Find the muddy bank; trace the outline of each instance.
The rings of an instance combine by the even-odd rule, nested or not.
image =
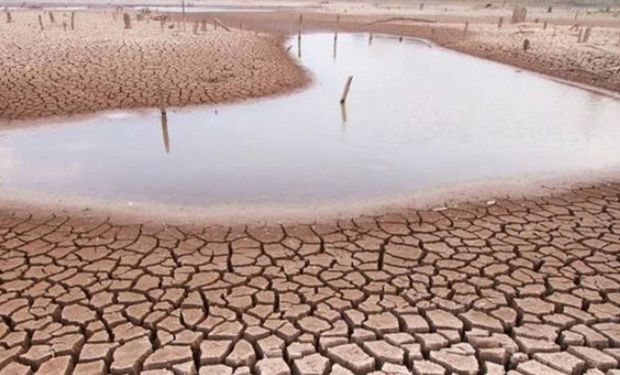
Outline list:
[[[151,19],[147,16],[138,22],[135,14],[131,14],[131,29],[125,29],[121,14],[111,12],[76,12],[71,30],[71,12],[53,12],[51,18],[48,12],[32,11],[12,11],[12,23],[0,23],[0,56],[0,120],[28,119],[79,114],[111,109],[223,103],[254,97],[268,96],[302,87],[308,80],[301,68],[288,58],[281,45],[282,38],[234,29],[227,31],[221,27],[216,30],[212,24],[194,26],[190,24],[182,25]]]

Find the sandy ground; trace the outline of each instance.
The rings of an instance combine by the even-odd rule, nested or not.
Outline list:
[[[47,13],[36,11],[13,11],[12,15],[13,23],[0,23],[0,53],[2,57],[0,67],[0,119],[17,119],[67,115],[107,109],[155,106],[179,106],[195,104],[218,103],[274,94],[301,87],[307,80],[302,70],[291,61],[282,50],[280,38],[236,30],[226,31],[221,27],[216,30],[212,24],[206,25],[206,31],[200,24],[196,33],[192,24],[185,25],[185,31],[177,24],[167,23],[163,25],[158,21],[136,21],[136,14],[132,14],[132,29],[124,29],[122,15],[111,12],[77,12],[75,20],[75,30],[71,30],[70,13],[54,12],[54,24]],[[43,30],[37,20],[42,14]]]

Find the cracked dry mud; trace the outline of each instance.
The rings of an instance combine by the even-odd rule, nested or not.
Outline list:
[[[307,81],[305,74],[283,51],[280,37],[233,29],[229,31],[206,24],[193,31],[193,24],[187,24],[184,29],[176,23],[145,19],[139,22],[132,13],[132,29],[124,29],[121,15],[108,12],[75,12],[75,31],[67,27],[71,12],[55,12],[57,20],[53,23],[48,20],[47,13],[32,11],[14,11],[12,23],[0,23],[0,107],[0,119],[15,120],[70,115],[111,109],[212,104],[277,94],[303,86]],[[44,24],[42,31],[37,20],[40,15]]]
[[[408,210],[401,213],[320,224],[255,226],[136,225],[108,220],[0,211],[0,374],[100,374],[250,374],[399,374],[478,374],[618,374],[620,352],[620,183],[578,189],[549,197],[470,204],[433,211]]]

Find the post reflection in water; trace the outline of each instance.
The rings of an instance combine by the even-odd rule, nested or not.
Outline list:
[[[345,125],[347,121],[347,114],[346,103],[340,103],[341,111],[342,124]]]
[[[334,34],[333,47],[333,60],[336,61],[337,57],[337,42],[338,40],[337,33]]]
[[[301,44],[301,34],[299,34],[297,40],[298,44],[297,46],[298,58],[301,59],[302,55],[301,49],[302,51]]]
[[[161,109],[161,125],[162,129],[165,152],[168,153],[170,152],[169,136],[168,129],[168,125],[167,114],[165,109]]]

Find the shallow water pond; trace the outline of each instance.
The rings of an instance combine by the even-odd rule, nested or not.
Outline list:
[[[528,178],[615,168],[620,161],[620,101],[579,89],[534,74],[435,47],[416,40],[354,34],[339,34],[335,49],[333,34],[302,35],[300,52],[296,36],[284,46],[313,74],[315,82],[308,88],[290,95],[230,105],[169,110],[164,124],[158,110],[108,113],[83,120],[0,132],[0,187],[5,191],[123,202],[145,202],[206,207],[228,205],[328,203],[379,200],[471,182],[516,181]],[[339,100],[347,76],[354,76],[346,108],[340,107]]]

